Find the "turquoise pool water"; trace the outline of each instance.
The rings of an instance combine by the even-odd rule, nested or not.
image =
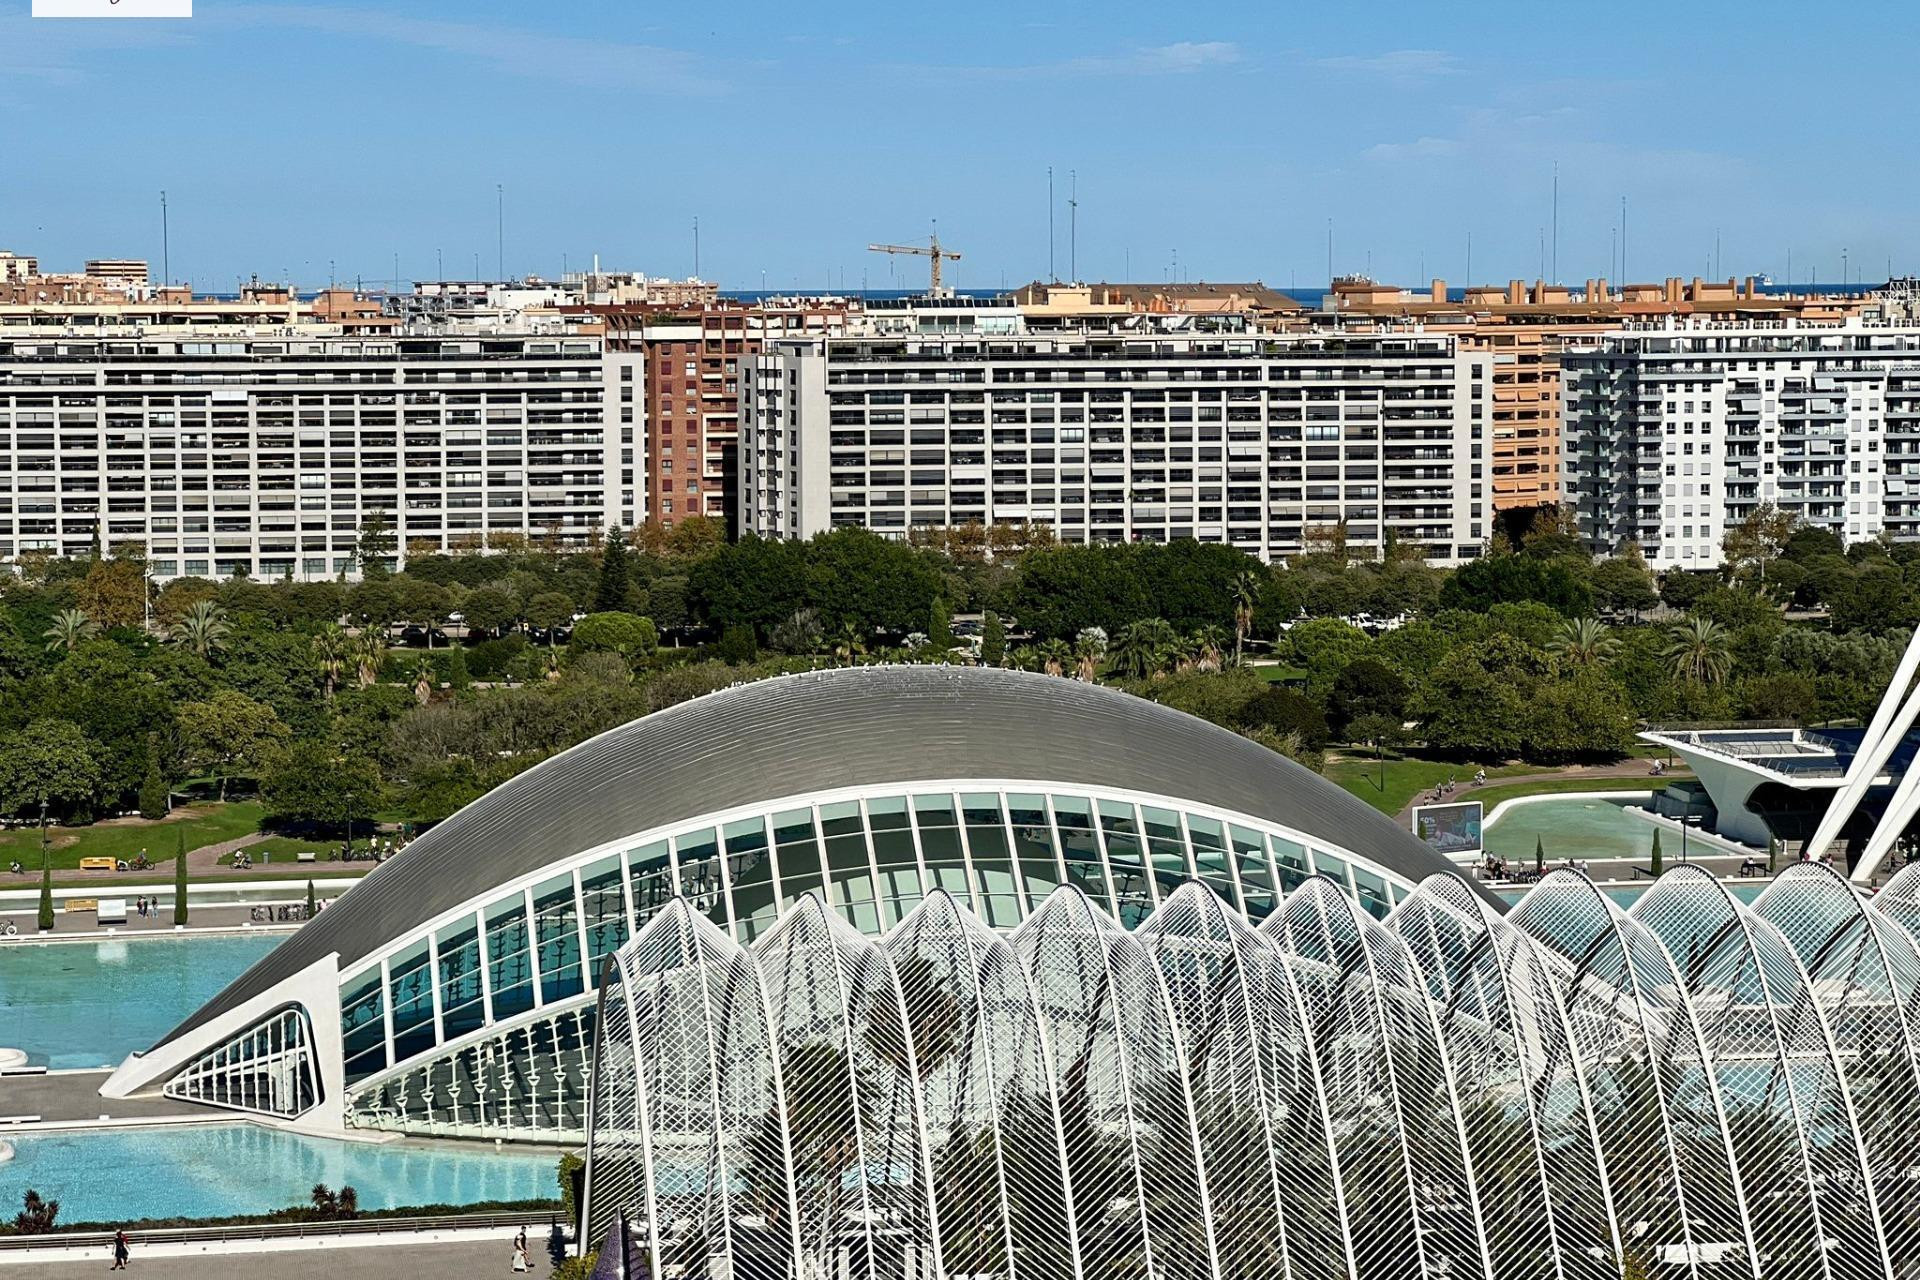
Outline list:
[[[278,944],[284,934],[147,938],[90,942],[20,943],[0,944],[0,1046],[24,1049],[32,1063],[56,1069],[117,1066],[129,1052],[146,1049]]]
[[[1580,860],[1618,859],[1646,863],[1650,860],[1652,838],[1658,826],[1625,811],[1626,801],[1574,795],[1512,806],[1483,831],[1487,851],[1517,862],[1532,862],[1537,840],[1543,845],[1549,867],[1570,858]],[[1669,830],[1662,835],[1663,850],[1670,858],[1677,853],[1678,834]]]
[[[151,1217],[206,1217],[265,1212],[306,1202],[315,1183],[354,1187],[363,1208],[557,1198],[557,1153],[453,1144],[404,1142],[376,1144],[309,1138],[245,1123],[8,1135],[16,1150],[13,1160],[0,1161],[0,1207],[16,1210],[27,1188],[59,1202],[62,1222],[125,1222]]]

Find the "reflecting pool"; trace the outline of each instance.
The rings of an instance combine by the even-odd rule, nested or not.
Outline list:
[[[142,1218],[209,1217],[267,1212],[307,1201],[315,1184],[354,1187],[363,1209],[557,1198],[557,1152],[437,1143],[401,1142],[374,1144],[307,1137],[243,1123],[7,1135],[15,1150],[14,1159],[0,1162],[0,1205],[17,1207],[28,1187],[59,1201],[61,1222],[132,1222]]]
[[[145,1050],[278,944],[285,934],[263,933],[235,936],[167,936],[79,942],[11,943],[0,945],[0,1045],[26,1050],[31,1063],[57,1069],[117,1066],[130,1051]]]
[[[1484,828],[1484,843],[1489,852],[1515,862],[1532,863],[1537,841],[1543,846],[1549,867],[1569,859],[1593,861],[1608,859],[1649,863],[1654,832],[1661,829],[1652,822],[1627,811],[1627,805],[1645,800],[1610,799],[1576,794],[1511,805],[1495,821]],[[1664,852],[1670,857],[1677,855],[1678,833],[1668,829],[1662,836]]]

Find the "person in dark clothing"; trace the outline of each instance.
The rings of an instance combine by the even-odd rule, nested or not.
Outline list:
[[[117,1229],[113,1241],[113,1249],[114,1263],[110,1270],[120,1270],[127,1269],[129,1254],[129,1239],[124,1229]]]

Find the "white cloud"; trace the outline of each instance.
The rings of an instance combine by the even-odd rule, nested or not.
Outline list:
[[[545,34],[520,28],[412,17],[394,13],[320,5],[251,4],[220,11],[222,17],[258,26],[280,26],[402,45],[469,59],[498,74],[560,82],[596,89],[617,89],[668,94],[711,94],[724,92],[728,86],[692,54],[660,46]]]
[[[1423,136],[1413,141],[1400,143],[1380,143],[1365,150],[1362,154],[1365,159],[1382,162],[1397,163],[1453,156],[1461,150],[1461,144],[1456,139],[1428,136]]]
[[[1401,49],[1368,56],[1347,55],[1318,59],[1316,65],[1330,70],[1378,76],[1401,80],[1425,79],[1456,74],[1462,70],[1461,61],[1457,55],[1442,50],[1422,49]]]
[[[1234,42],[1208,41],[1182,41],[1163,45],[1142,47],[1115,54],[1088,55],[1046,63],[1006,66],[942,67],[929,69],[935,73],[993,79],[1038,79],[1058,77],[1121,78],[1180,75],[1232,66],[1243,61],[1242,51]]]

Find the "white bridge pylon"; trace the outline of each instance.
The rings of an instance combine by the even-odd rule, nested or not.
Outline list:
[[[1913,688],[1916,672],[1920,670],[1920,628],[1916,630],[1849,766],[1843,783],[1806,846],[1806,857],[1817,858],[1839,834],[1920,714],[1920,689]],[[1920,756],[1900,779],[1883,817],[1850,874],[1854,883],[1866,883],[1876,872],[1894,843],[1920,810]]]

